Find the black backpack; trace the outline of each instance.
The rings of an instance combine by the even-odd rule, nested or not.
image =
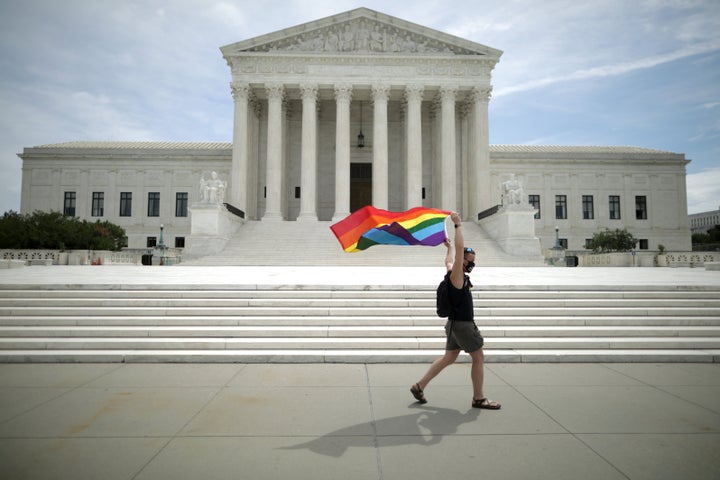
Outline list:
[[[450,300],[449,287],[450,278],[449,277],[450,273],[449,271],[437,287],[436,296],[436,312],[439,317],[448,318],[453,309],[453,306]]]

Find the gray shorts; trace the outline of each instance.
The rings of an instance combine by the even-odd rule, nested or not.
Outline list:
[[[483,347],[484,340],[475,323],[471,321],[448,321],[445,326],[445,329],[447,337],[446,350],[455,350],[462,349],[468,353],[476,351]],[[449,331],[452,323],[452,332]]]

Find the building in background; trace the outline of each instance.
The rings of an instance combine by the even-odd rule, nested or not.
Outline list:
[[[538,209],[534,227],[544,249],[554,246],[557,229],[564,247],[581,251],[595,231],[626,227],[639,241],[638,249],[655,250],[660,243],[670,250],[691,250],[685,179],[687,161],[683,154],[635,147],[490,146],[487,106],[491,96],[491,72],[503,52],[365,8],[361,8],[220,48],[230,67],[234,114],[233,143],[75,142],[25,148],[21,156],[23,164],[21,211],[54,210],[84,218],[108,220],[127,229],[129,248],[144,248],[156,241],[161,224],[165,227],[167,245],[182,247],[191,230],[191,206],[200,200],[200,180],[215,172],[229,185],[225,202],[244,215],[245,221],[334,222],[367,203],[388,210],[403,210],[420,205],[459,211],[468,220],[502,202],[500,185],[514,175],[521,182],[527,201]]]

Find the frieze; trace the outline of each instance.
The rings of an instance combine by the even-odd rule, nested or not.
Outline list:
[[[318,28],[312,31],[251,47],[243,50],[249,52],[271,52],[280,51],[299,52],[360,53],[364,54],[375,53],[473,55],[480,55],[480,53],[390,25],[367,19],[357,19],[327,27]]]

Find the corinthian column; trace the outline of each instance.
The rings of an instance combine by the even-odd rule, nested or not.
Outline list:
[[[336,157],[335,168],[336,172],[335,179],[335,209],[333,217],[333,221],[338,221],[349,215],[350,204],[350,102],[352,95],[352,85],[336,85],[334,88],[336,100]]]
[[[405,92],[405,98],[407,102],[407,144],[406,195],[405,197],[407,209],[422,205],[422,136],[421,113],[421,105],[424,89],[422,85],[407,85]]]
[[[456,199],[456,144],[455,99],[458,87],[444,86],[440,88],[441,112],[441,157],[440,180],[440,207],[447,210],[457,210]]]
[[[301,151],[301,193],[300,212],[297,221],[314,221],[318,220],[316,208],[317,188],[317,166],[317,112],[316,105],[318,89],[317,84],[302,84],[300,88],[302,96],[302,128]]]
[[[472,131],[470,137],[472,143],[470,161],[474,163],[474,168],[470,169],[473,173],[472,177],[468,179],[470,196],[470,214],[475,215],[491,207],[491,192],[489,146],[488,105],[491,94],[492,87],[476,87],[472,94],[473,112]]]
[[[230,196],[229,200],[232,205],[246,213],[246,219],[249,212],[247,212],[248,204],[247,200],[248,188],[248,173],[249,169],[248,158],[248,103],[250,92],[249,85],[244,83],[231,82],[231,90],[234,101],[234,116],[232,160],[230,186]]]
[[[373,140],[373,151],[372,186],[373,192],[372,197],[374,207],[388,210],[388,136],[387,113],[388,98],[390,89],[389,85],[373,85],[372,90],[374,105]]]
[[[282,140],[283,136],[282,103],[285,88],[280,84],[273,84],[266,87],[268,96],[268,125],[266,171],[266,207],[263,219],[274,220],[282,220],[282,215],[281,209],[282,197]]]

